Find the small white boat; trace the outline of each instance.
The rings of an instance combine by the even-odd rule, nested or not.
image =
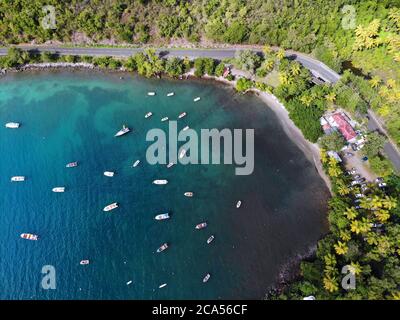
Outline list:
[[[167,249],[168,247],[168,243],[164,243],[164,244],[160,246],[157,250],[157,253],[159,253]]]
[[[180,159],[184,157],[186,154],[187,150],[186,149],[182,149],[179,155],[179,157]]]
[[[117,137],[121,136],[131,131],[130,130],[130,129],[124,125],[123,125],[122,129],[117,132],[114,136]]]
[[[174,164],[175,163],[171,162],[167,164],[167,168],[171,168]]]
[[[65,187],[56,187],[52,189],[53,192],[58,193],[65,192]]]
[[[131,280],[127,282],[126,285],[128,285],[132,284],[133,281]]]
[[[196,97],[196,99],[195,97],[193,101],[196,102],[200,100],[201,98],[200,97]]]
[[[118,208],[118,203],[113,203],[111,204],[106,206],[103,210],[103,211],[107,212],[112,210],[116,208]]]
[[[69,163],[65,166],[68,168],[70,168],[78,166],[78,162],[72,162],[70,163]]]
[[[165,287],[166,285],[167,287],[167,283],[163,283],[165,284],[161,284],[159,287],[160,289]]]
[[[154,96],[157,94],[154,92],[148,92],[148,96]]]
[[[178,119],[180,119],[186,116],[187,114],[188,113],[185,112],[181,113],[178,117]]]
[[[168,183],[168,181],[164,179],[158,179],[160,180],[155,180],[154,179],[153,184],[160,185],[164,185]]]
[[[80,263],[80,265],[87,265],[91,262],[88,260],[81,260]]]
[[[168,97],[174,96],[174,92],[171,92],[167,94],[167,98]]]
[[[184,196],[189,197],[193,197],[193,192],[186,192],[185,191]]]
[[[211,235],[207,240],[207,244],[209,244],[215,239],[214,235]]]
[[[133,165],[133,167],[137,167],[139,165],[140,161],[141,160],[136,160]]]
[[[161,120],[161,122],[164,122],[168,120],[170,118],[167,117],[163,117]]]
[[[155,220],[163,220],[168,219],[170,218],[169,213],[163,213],[165,214],[160,214],[155,216]]]
[[[242,203],[243,202],[239,200],[236,205],[236,208],[240,208]]]
[[[203,279],[203,283],[206,283],[210,278],[211,276],[208,272],[205,277]]]
[[[24,239],[29,240],[37,241],[38,239],[38,235],[27,233],[23,233],[19,236]]]
[[[113,177],[115,173],[114,172],[106,171],[104,172],[104,176],[111,177]]]
[[[20,182],[25,181],[25,177],[23,176],[13,176],[15,177],[11,177],[11,181],[14,182]]]
[[[205,222],[203,222],[195,226],[195,229],[199,230],[203,229],[207,227],[207,223]]]
[[[19,128],[20,126],[20,124],[18,123],[12,122],[8,122],[10,123],[6,123],[5,126],[6,128],[15,129]]]
[[[148,118],[152,116],[154,114],[151,112],[149,112],[145,114],[145,118]]]
[[[183,131],[185,131],[189,129],[189,126],[185,126],[182,130]]]

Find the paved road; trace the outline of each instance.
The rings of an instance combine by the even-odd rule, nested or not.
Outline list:
[[[143,51],[143,48],[106,48],[74,47],[68,48],[53,46],[42,46],[38,47],[30,46],[20,46],[20,48],[27,50],[36,50],[40,52],[47,51],[57,53],[63,55],[80,55],[103,56],[109,56],[126,57],[139,52]],[[308,55],[288,50],[285,55],[296,60],[311,71],[316,76],[328,83],[335,83],[340,79],[340,75],[321,62],[308,56]],[[158,49],[157,52],[166,57],[170,56],[195,58],[198,57],[210,57],[216,59],[233,58],[237,49],[233,48],[219,49]],[[385,152],[396,168],[400,172],[400,153],[393,142],[389,141],[385,146]],[[383,127],[379,122],[375,114],[370,110],[370,117],[369,128],[373,130],[377,129],[388,137]],[[4,48],[0,48],[0,55],[6,55],[8,49]],[[261,51],[257,49],[253,50],[257,52]]]

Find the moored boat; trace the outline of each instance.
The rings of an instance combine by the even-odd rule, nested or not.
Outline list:
[[[157,94],[154,92],[148,92],[148,96],[154,96]]]
[[[118,203],[114,202],[116,203],[113,203],[104,207],[103,211],[108,212],[106,211],[110,211],[116,208],[118,208]]]
[[[70,163],[69,163],[65,166],[68,168],[70,168],[78,166],[78,162],[72,162]]]
[[[236,208],[240,208],[242,203],[240,200],[236,203]]]
[[[23,233],[19,236],[24,239],[31,240],[35,241],[38,240],[38,235],[27,233]]]
[[[20,126],[20,124],[18,123],[12,122],[8,122],[10,123],[6,123],[5,126],[6,128],[15,129],[19,128]]]
[[[180,153],[179,156],[180,159],[184,157],[186,154],[187,150],[183,148]]]
[[[157,253],[159,253],[167,249],[168,247],[168,243],[166,243],[162,244],[157,250]]]
[[[128,285],[132,284],[133,281],[131,280],[127,282],[126,285]]]
[[[119,137],[131,131],[130,130],[130,129],[124,125],[123,125],[122,129],[117,132],[114,136],[117,137]]]
[[[14,182],[21,182],[25,181],[25,177],[23,176],[13,176],[12,178],[11,176],[11,181]]]
[[[167,164],[167,168],[171,168],[174,164],[175,163],[171,162]]]
[[[189,129],[189,126],[185,126],[182,130],[183,131],[185,131]]]
[[[184,196],[189,197],[193,197],[193,192],[186,192],[185,191]]]
[[[81,260],[80,263],[80,265],[87,265],[91,262],[88,260]]]
[[[209,280],[211,276],[208,272],[205,277],[203,279],[203,283],[209,282],[207,281]]]
[[[133,167],[135,167],[139,165],[140,161],[141,160],[136,160],[133,165]]]
[[[185,112],[181,113],[178,117],[178,119],[180,119],[186,116],[187,114],[188,113]]]
[[[65,192],[65,187],[56,187],[52,189],[53,192],[58,193]]]
[[[161,120],[161,122],[164,122],[168,120],[170,118],[167,117],[163,117]]]
[[[164,185],[168,183],[168,181],[164,179],[157,179],[159,180],[155,180],[154,179],[153,184],[160,185]]]
[[[111,177],[113,177],[115,173],[110,171],[105,171],[104,174],[104,176]]]
[[[169,213],[165,213],[163,214],[159,214],[155,216],[155,220],[163,220],[168,219],[170,218]]]
[[[169,97],[174,96],[174,92],[171,92],[166,95]]]
[[[160,289],[165,287],[166,285],[167,287],[167,283],[163,283],[165,284],[161,284],[159,287]]]
[[[209,244],[215,239],[214,235],[211,235],[207,240],[207,244]]]
[[[203,228],[207,227],[207,223],[206,222],[202,222],[202,223],[196,225],[195,229],[200,230],[201,229],[205,229]]]
[[[196,97],[196,99],[195,97],[193,101],[196,102],[200,100],[201,98],[200,97]]]
[[[151,112],[149,112],[145,114],[145,118],[148,118],[152,116],[154,114]]]

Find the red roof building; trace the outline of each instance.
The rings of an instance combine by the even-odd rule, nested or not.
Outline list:
[[[358,135],[357,134],[352,127],[346,120],[342,114],[338,113],[334,114],[332,116],[337,125],[339,130],[346,140],[346,141],[350,141],[356,137]]]

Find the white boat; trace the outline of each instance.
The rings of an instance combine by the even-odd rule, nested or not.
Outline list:
[[[164,122],[168,120],[170,118],[167,117],[163,117],[161,120],[161,122]]]
[[[158,179],[160,180],[155,180],[154,179],[153,184],[160,185],[164,185],[168,183],[168,181],[164,179]]]
[[[167,164],[167,168],[171,168],[174,164],[175,163],[171,162]]]
[[[52,191],[58,193],[65,192],[65,187],[56,187],[52,189]]]
[[[189,197],[193,197],[193,192],[186,192],[185,191],[184,196]]]
[[[196,102],[200,100],[201,98],[200,97],[196,97],[196,99],[195,97],[193,101]]]
[[[208,272],[205,277],[203,279],[203,283],[206,283],[210,278],[211,276]]]
[[[168,219],[170,218],[169,213],[163,213],[165,214],[160,214],[155,216],[155,220],[163,220]]]
[[[81,260],[80,263],[80,265],[87,265],[91,262],[88,260]]]
[[[157,250],[157,253],[159,253],[167,249],[168,247],[168,243],[164,243],[164,244],[160,246]]]
[[[68,168],[70,168],[78,166],[78,162],[72,162],[70,163],[69,163],[65,166]]]
[[[131,280],[127,282],[126,285],[130,285],[133,281]]]
[[[118,137],[123,135],[131,131],[130,130],[130,129],[124,125],[123,125],[122,129],[118,131],[115,135],[115,137]]]
[[[20,126],[20,124],[18,123],[12,122],[8,122],[10,123],[6,123],[5,126],[6,128],[15,129],[19,128]]]
[[[205,222],[203,222],[195,226],[195,229],[199,230],[203,229],[207,227],[207,223]]]
[[[111,204],[106,206],[103,210],[103,211],[107,212],[112,210],[116,208],[118,208],[118,204],[117,203],[113,203]]]
[[[154,114],[151,112],[149,112],[145,114],[145,118],[148,118],[152,116]]]
[[[136,160],[133,165],[133,167],[135,167],[139,165],[140,161],[141,160]]]
[[[183,131],[185,131],[189,129],[189,126],[185,126],[182,130]]]
[[[180,119],[186,116],[187,114],[188,113],[185,112],[181,113],[178,117],[178,119]]]
[[[171,92],[166,95],[169,97],[174,96],[174,92]]]
[[[236,208],[240,208],[240,207],[242,203],[240,200],[239,200],[236,205]]]
[[[209,244],[215,239],[214,235],[211,235],[207,240],[207,244]]]
[[[148,96],[154,96],[157,94],[154,92],[148,92]]]
[[[187,150],[186,149],[182,149],[179,155],[179,157],[180,159],[184,157],[186,154]]]
[[[104,172],[104,176],[111,177],[113,177],[115,173],[114,172],[106,171]]]
[[[167,283],[163,283],[165,284],[161,284],[159,287],[160,289],[165,287],[166,285],[167,287]]]
[[[21,238],[29,240],[37,241],[38,239],[38,235],[27,233],[22,233],[20,236]]]
[[[13,176],[15,177],[11,177],[11,181],[14,182],[20,182],[25,181],[25,177],[23,176]]]

